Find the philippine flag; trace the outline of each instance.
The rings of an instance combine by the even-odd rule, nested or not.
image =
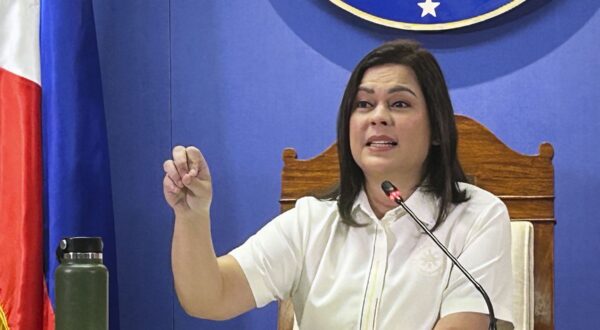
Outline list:
[[[40,57],[39,46],[39,1],[0,1],[0,329],[54,329],[54,318],[44,279],[43,266],[43,216],[42,199],[43,183],[42,178]]]
[[[67,1],[59,0],[0,0],[0,330],[54,329],[54,319],[51,301],[54,296],[54,273],[58,263],[54,252],[61,238],[71,236],[101,236],[104,242],[104,262],[110,272],[110,329],[119,329],[116,252],[108,148],[101,79],[92,0]]]

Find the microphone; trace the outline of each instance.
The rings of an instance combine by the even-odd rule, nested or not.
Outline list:
[[[391,182],[386,180],[381,184],[381,188],[389,198],[401,206],[410,216],[425,232],[446,255],[452,262],[467,278],[482,295],[486,303],[489,313],[490,322],[489,327],[490,330],[496,330],[496,319],[494,313],[492,304],[489,297],[483,288],[472,276],[447,249],[417,216],[408,207],[405,203],[398,190]]]

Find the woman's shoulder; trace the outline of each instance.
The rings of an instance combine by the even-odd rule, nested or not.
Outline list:
[[[501,199],[490,192],[474,185],[466,183],[460,183],[459,188],[467,193],[468,200],[456,206],[450,217],[454,223],[469,229],[464,232],[467,238],[481,232],[485,229],[495,228],[498,232],[503,232],[510,229],[510,219],[507,208]]]
[[[465,207],[467,207],[473,211],[490,211],[495,210],[501,212],[507,212],[507,208],[503,201],[499,197],[488,191],[472,184],[460,182],[459,185],[460,190],[465,191],[468,198],[468,201],[463,202]]]
[[[321,214],[324,215],[329,214],[332,212],[337,212],[337,201],[328,199],[322,199],[312,196],[307,196],[299,198],[296,202],[295,207],[298,213],[307,213],[313,216]]]
[[[339,216],[336,200],[325,200],[310,196],[299,198],[296,202],[295,207],[284,214],[286,224],[284,226],[293,228],[293,231],[299,233],[303,242],[307,245],[318,243],[327,239],[330,235],[331,231],[335,229],[339,224]]]
[[[490,192],[484,189],[472,184],[463,182],[459,182],[459,189],[466,192],[469,201],[480,203],[485,203],[487,204],[492,203],[497,204],[495,203],[503,204],[502,200],[497,196]]]

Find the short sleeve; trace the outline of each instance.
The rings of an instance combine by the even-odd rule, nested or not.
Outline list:
[[[285,299],[289,297],[298,280],[302,268],[303,250],[301,225],[297,218],[298,210],[294,208],[283,213],[272,220],[240,246],[228,253],[238,261],[250,285],[257,307],[262,307],[275,299]]]
[[[457,258],[461,263],[482,286],[489,296],[493,306],[496,319],[512,322],[512,277],[511,254],[511,236],[510,221],[506,207],[500,200],[496,200],[479,215],[468,232],[464,248]],[[482,296],[457,267],[452,267],[448,285],[443,295],[440,317],[459,312],[476,312],[488,314],[487,306]]]

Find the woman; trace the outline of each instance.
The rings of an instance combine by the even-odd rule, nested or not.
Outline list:
[[[379,186],[387,179],[397,186],[406,202],[483,286],[491,298],[498,319],[511,322],[511,299],[510,226],[506,208],[499,199],[489,193],[467,183],[456,155],[457,135],[451,103],[441,70],[431,54],[412,41],[400,40],[382,45],[368,54],[353,71],[341,103],[338,121],[338,148],[341,179],[337,197],[329,201],[308,197],[298,200],[295,208],[277,217],[241,246],[224,256],[216,258],[211,242],[209,212],[211,197],[211,183],[208,167],[198,148],[177,146],[173,150],[173,159],[165,162],[164,194],[176,217],[173,241],[172,262],[176,290],[182,305],[190,315],[212,319],[227,319],[276,299],[290,298],[294,301],[295,315],[302,329],[488,329],[487,308],[479,293],[395,203],[389,200]]]

